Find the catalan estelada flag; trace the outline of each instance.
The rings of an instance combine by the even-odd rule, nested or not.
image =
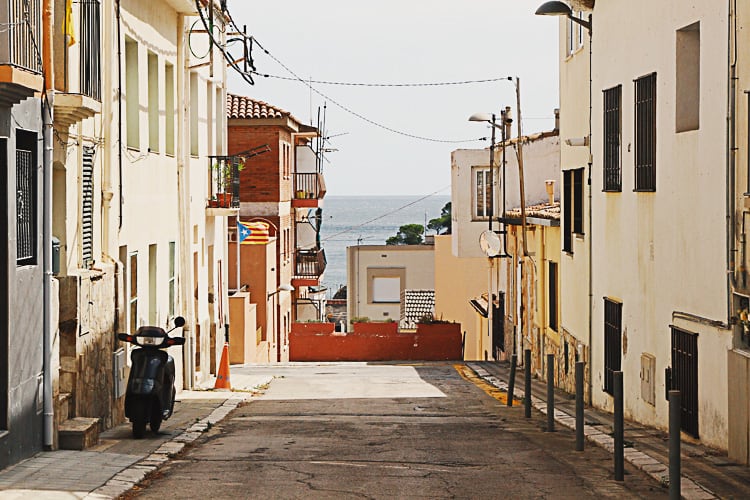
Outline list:
[[[239,221],[237,229],[238,233],[238,239],[241,244],[266,244],[269,240],[269,228],[268,224],[261,222],[243,222]]]
[[[67,45],[71,46],[76,43],[75,36],[75,29],[73,23],[73,15],[72,8],[73,0],[66,0],[66,13],[64,29],[67,41]]]

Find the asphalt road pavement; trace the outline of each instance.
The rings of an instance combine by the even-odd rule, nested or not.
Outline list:
[[[612,455],[604,450],[590,445],[585,452],[574,452],[574,433],[564,428],[552,433],[545,433],[546,417],[535,411],[531,420],[524,418],[522,404],[509,408],[469,379],[465,379],[451,363],[408,365],[349,363],[240,368],[258,373],[269,369],[275,377],[263,396],[240,406],[202,438],[128,495],[139,498],[205,498],[220,499],[251,498],[430,498],[667,498],[667,490],[641,472],[627,465],[624,483],[614,481]]]

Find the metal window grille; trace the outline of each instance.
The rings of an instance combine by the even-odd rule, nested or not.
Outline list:
[[[583,202],[584,198],[583,191],[583,186],[584,168],[573,170],[573,219],[572,232],[578,234],[584,234],[583,223]]]
[[[622,303],[617,302],[604,297],[604,350],[605,364],[604,391],[613,395],[614,388],[613,373],[621,370]]]
[[[698,419],[698,357],[697,334],[691,333],[672,326],[671,333],[672,350],[671,354],[672,366],[672,388],[681,391],[681,429],[694,437],[699,438]]]
[[[620,148],[621,140],[621,102],[622,86],[619,85],[610,89],[604,90],[604,115],[603,119],[604,125],[603,137],[604,135],[603,174],[604,181],[603,190],[608,191],[618,192],[622,190],[621,179],[621,152]]]
[[[635,80],[635,191],[656,191],[656,72]]]
[[[553,262],[549,262],[548,292],[549,314],[549,319],[548,324],[551,329],[557,331],[558,327],[557,319],[558,315],[558,306],[557,299],[558,301],[557,284],[558,280],[557,263]]]
[[[30,149],[21,149],[20,143],[16,150],[16,201],[17,219],[16,224],[17,236],[17,265],[24,265],[35,264],[37,257],[37,237],[36,233],[37,223],[36,169],[34,152]],[[23,141],[32,144],[36,143],[35,134],[27,134],[35,137],[32,141]],[[18,131],[19,140],[22,140],[22,132]]]
[[[505,341],[505,293],[501,291],[497,296],[492,297],[497,299],[493,301],[492,308],[492,337],[493,353],[497,355],[499,351],[506,352]]]
[[[572,174],[570,170],[565,170],[563,173],[563,226],[563,250],[567,252],[572,252],[572,202]]]
[[[94,148],[84,147],[83,154],[81,188],[81,245],[83,268],[89,268],[93,263],[93,206],[94,202],[93,179],[93,172]]]
[[[81,34],[80,47],[80,83],[81,93],[99,101],[101,100],[101,60],[100,55],[101,41],[100,4],[99,0],[87,0],[79,3],[80,13],[80,30]]]

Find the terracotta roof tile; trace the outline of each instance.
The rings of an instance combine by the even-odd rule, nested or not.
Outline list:
[[[267,103],[247,97],[231,94],[227,94],[227,111],[229,119],[261,119],[291,117],[290,113]]]
[[[551,204],[545,203],[536,205],[526,206],[526,217],[536,217],[541,219],[560,220],[560,202],[555,202]],[[519,207],[506,211],[506,217],[511,218],[521,218],[521,209]]]

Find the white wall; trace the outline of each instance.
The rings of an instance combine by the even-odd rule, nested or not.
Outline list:
[[[694,2],[674,1],[656,3],[645,0],[626,1],[598,2],[594,12],[596,39],[593,61],[593,183],[593,403],[611,409],[613,400],[603,392],[603,297],[613,297],[623,302],[623,362],[626,417],[663,428],[667,425],[667,404],[664,398],[664,369],[671,364],[670,324],[698,333],[699,425],[702,442],[723,448],[727,447],[727,395],[726,352],[732,344],[729,332],[675,317],[674,312],[682,311],[713,320],[726,320],[725,197],[727,53],[727,2]],[[657,71],[657,185],[655,193],[634,193],[634,79]],[[675,31],[700,20],[701,75],[700,130],[675,133]],[[622,83],[622,193],[602,193],[602,90]],[[640,359],[642,352],[656,356],[656,406],[651,406],[640,398]]]

